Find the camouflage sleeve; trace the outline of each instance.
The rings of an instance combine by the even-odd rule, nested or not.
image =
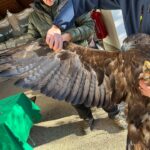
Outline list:
[[[28,33],[31,37],[35,38],[40,37],[40,34],[37,29],[34,25],[33,20],[33,13],[31,13],[28,20]]]
[[[66,32],[71,34],[72,38],[73,43],[74,42],[82,40],[86,40],[87,39],[93,34],[94,34],[95,30],[93,29],[95,29],[94,22],[91,18],[89,13],[87,14],[85,14],[77,18],[75,22],[76,27],[70,29],[66,31]]]

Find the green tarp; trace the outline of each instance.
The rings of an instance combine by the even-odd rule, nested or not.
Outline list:
[[[27,142],[27,140],[29,136],[30,130],[34,123],[36,123],[40,121],[41,116],[39,107],[30,100],[25,94],[21,93],[19,93],[19,94],[8,97],[4,99],[0,100],[0,150],[32,150],[32,148]]]

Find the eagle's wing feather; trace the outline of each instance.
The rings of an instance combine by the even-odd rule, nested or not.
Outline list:
[[[81,97],[80,104],[84,103],[84,102],[86,99],[89,92],[91,79],[91,73],[89,71],[85,70],[86,77],[85,78],[85,84],[83,85],[84,87],[83,86],[83,91],[81,95]]]
[[[80,101],[82,101],[79,99],[81,99],[83,91],[84,91],[84,87],[87,74],[86,75],[86,70],[83,68],[82,78],[80,83],[78,92],[72,103],[75,105]]]
[[[91,80],[89,89],[88,96],[84,103],[87,107],[90,107],[92,103],[94,100],[95,91],[96,79],[96,75],[95,70],[94,72],[92,68],[91,73]]]
[[[88,107],[92,106],[90,105],[97,106],[99,103],[100,93],[101,91],[99,85],[98,87],[98,82],[96,73],[92,67],[85,67],[84,63],[80,59],[79,55],[74,52],[66,51],[64,50],[58,53],[46,53],[46,55],[40,56],[34,51],[28,51],[26,48],[25,50],[18,48],[20,49],[11,49],[10,51],[4,50],[0,58],[1,65],[6,64],[10,66],[4,69],[3,70],[1,66],[0,77],[17,77],[18,79],[14,84],[24,88],[29,88],[33,90],[38,90],[42,93],[50,97],[60,100],[64,100],[73,104],[73,105],[80,104],[84,104]]]
[[[59,65],[60,65],[60,61],[55,58],[55,56],[52,60],[47,57],[43,57],[43,59],[39,59],[39,61],[35,67],[28,71],[25,75],[25,77],[17,82],[16,85],[19,85],[23,87],[28,87],[32,89],[36,89],[39,90],[41,86],[41,84],[40,84],[43,80],[44,78],[45,80],[46,74],[47,76],[49,72],[54,69],[55,65],[57,69],[58,64]],[[50,77],[52,76],[49,76],[49,80],[51,79]]]

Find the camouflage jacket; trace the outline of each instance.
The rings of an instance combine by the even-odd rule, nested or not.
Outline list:
[[[49,29],[51,28],[54,18],[59,14],[59,11],[64,4],[65,4],[66,0],[56,0],[53,6],[51,7],[44,5],[40,0],[36,0],[32,5],[32,6],[34,9],[34,11],[30,14],[29,19],[28,32],[32,37],[36,38],[41,37],[45,37],[48,30]],[[92,19],[90,17],[89,13],[87,14],[85,14],[77,18],[74,25],[69,29],[63,32],[72,34],[72,42],[76,42],[81,43],[86,40],[94,33],[94,23]],[[83,45],[85,45],[84,43]]]

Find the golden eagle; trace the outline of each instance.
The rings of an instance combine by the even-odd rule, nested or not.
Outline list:
[[[24,88],[30,88],[33,90],[38,90],[47,96],[52,97],[58,100],[64,100],[74,105],[79,104],[83,104],[87,107],[94,107],[92,106],[100,107],[112,104],[117,104],[122,101],[126,101],[128,105],[127,119],[128,123],[128,131],[127,150],[136,150],[138,146],[142,150],[149,150],[150,146],[150,98],[142,95],[139,89],[139,81],[140,75],[143,71],[147,75],[144,79],[148,81],[150,80],[150,69],[149,65],[150,61],[150,46],[147,44],[142,44],[137,47],[133,47],[126,51],[100,51],[95,49],[82,47],[72,43],[66,44],[63,50],[57,53],[50,52],[50,49],[45,45],[38,41],[34,41],[29,44],[11,49],[0,51],[0,77],[17,77],[19,78],[15,84]]]

